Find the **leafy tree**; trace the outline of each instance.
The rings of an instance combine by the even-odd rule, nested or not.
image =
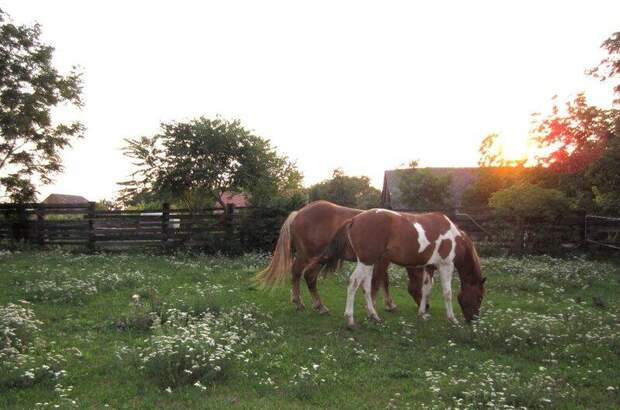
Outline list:
[[[525,178],[526,170],[524,167],[517,167],[513,168],[509,167],[482,167],[478,169],[478,179],[463,192],[463,206],[472,208],[488,206],[488,201],[492,194],[500,190],[507,188],[516,183],[520,182]]]
[[[35,185],[38,181],[46,185],[52,181],[52,177],[63,169],[60,153],[63,148],[70,146],[71,139],[82,137],[83,127],[79,122],[53,125],[51,115],[52,108],[62,104],[81,106],[81,84],[80,75],[74,70],[64,77],[52,66],[52,60],[54,48],[40,41],[41,30],[38,23],[31,27],[13,24],[7,15],[0,8],[0,195],[13,201],[25,201],[34,200],[37,192]]]
[[[417,210],[436,210],[448,208],[450,206],[451,194],[452,174],[438,174],[428,169],[412,168],[414,169],[400,170],[399,183],[399,187],[401,194],[401,200],[407,207]]]
[[[370,179],[366,176],[357,177],[345,175],[342,169],[339,168],[333,171],[332,179],[325,180],[312,186],[308,189],[308,193],[310,201],[323,199],[345,206],[364,209],[373,208],[379,206],[381,192],[370,185]]]
[[[599,65],[587,71],[588,74],[603,81],[614,81],[617,83],[613,85],[613,89],[618,98],[614,102],[620,106],[620,32],[615,32],[607,39],[602,43],[601,48],[607,51],[607,55],[599,64]]]
[[[156,198],[172,201],[179,201],[187,207],[196,210],[218,202],[224,206],[220,195],[227,191],[242,191],[250,195],[255,204],[265,203],[275,196],[284,195],[300,188],[302,176],[294,164],[285,157],[279,156],[267,140],[254,135],[243,127],[239,120],[209,119],[202,117],[188,122],[161,123],[161,132],[153,137],[142,137],[135,139],[127,139],[124,153],[133,160],[137,169],[132,175],[132,179],[122,183],[121,199],[127,204],[137,199],[151,201]]]
[[[505,156],[504,149],[498,141],[500,134],[496,133],[490,133],[481,142],[479,149],[480,156],[478,163],[480,167],[523,167],[527,161],[527,159],[507,159]]]
[[[539,159],[540,164],[557,172],[557,188],[562,190],[578,202],[578,207],[582,209],[609,212],[620,212],[620,203],[617,192],[620,185],[620,162],[618,161],[620,145],[620,84],[616,84],[620,78],[620,32],[616,32],[602,44],[602,48],[607,51],[607,57],[596,67],[587,73],[606,82],[616,82],[613,88],[618,98],[614,101],[617,106],[607,109],[589,105],[584,94],[578,95],[574,100],[567,103],[564,112],[555,104],[551,116],[544,118],[539,118],[534,133],[541,147],[545,148],[550,152]]]
[[[553,106],[552,113],[549,117],[540,119],[534,132],[540,146],[549,150],[549,154],[539,157],[541,165],[550,167],[558,172],[573,173],[584,171],[587,167],[600,158],[608,147],[608,143],[613,136],[616,124],[619,119],[620,112],[615,109],[605,109],[589,105],[584,94],[579,94],[574,100],[566,103],[565,114],[557,105]]]
[[[494,211],[497,216],[514,222],[514,234],[513,251],[517,252],[521,252],[526,223],[528,220],[535,219],[551,220],[566,212],[570,209],[570,202],[566,195],[560,190],[545,188],[525,182],[522,182],[496,192],[492,194],[489,200],[489,205]]]

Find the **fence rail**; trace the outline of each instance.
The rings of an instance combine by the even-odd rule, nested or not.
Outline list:
[[[171,209],[166,203],[159,209],[116,211],[96,209],[94,202],[83,204],[0,204],[0,243],[24,242],[41,245],[72,245],[86,247],[90,249],[125,249],[135,247],[175,248],[179,247],[200,248],[208,251],[239,252],[253,250],[272,251],[277,239],[280,227],[288,213],[277,209],[249,207],[208,208],[193,212],[187,209]],[[496,218],[488,207],[479,209],[443,210],[459,227],[470,234],[480,247],[503,248],[531,252],[543,252],[589,244],[620,250],[620,218],[604,217],[574,213],[564,215],[551,222],[535,217],[529,218],[519,235],[515,236],[514,225],[509,221]],[[399,209],[404,212],[419,212],[423,210]]]
[[[172,248],[181,246],[190,247],[198,247],[213,251],[272,250],[279,233],[279,227],[287,216],[284,211],[251,207],[208,208],[195,212],[185,209],[171,209],[167,203],[158,209],[119,211],[96,210],[94,202],[85,204],[71,205],[23,204],[0,204],[0,241],[13,243],[18,241],[42,245],[76,245],[94,249],[107,248],[154,247]]]

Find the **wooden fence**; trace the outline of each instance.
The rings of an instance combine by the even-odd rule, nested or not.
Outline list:
[[[0,241],[8,243],[23,242],[42,245],[72,245],[95,249],[124,249],[132,247],[153,247],[174,248],[178,247],[201,248],[208,251],[238,252],[248,250],[272,250],[279,233],[279,228],[287,215],[281,210],[247,207],[207,208],[195,213],[185,209],[171,209],[167,203],[160,209],[115,211],[97,210],[94,202],[85,204],[58,205],[36,204],[0,204]]]
[[[22,242],[41,245],[71,245],[92,249],[127,249],[132,247],[187,248],[198,248],[208,252],[218,252],[235,253],[254,250],[272,251],[279,235],[279,230],[288,213],[282,210],[265,208],[208,208],[195,213],[185,209],[171,209],[166,203],[159,209],[120,211],[97,210],[94,202],[76,205],[18,204],[0,204],[0,243],[11,244]],[[444,211],[459,227],[470,234],[480,248],[508,248],[518,252],[550,252],[573,248],[596,242],[598,246],[620,247],[620,218],[600,218],[577,213],[567,214],[551,222],[534,217],[530,218],[520,235],[515,236],[514,226],[508,221],[496,218],[488,208],[466,210],[448,210]],[[421,210],[399,210],[410,212]]]

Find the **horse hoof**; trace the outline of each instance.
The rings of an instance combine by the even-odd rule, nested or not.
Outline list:
[[[383,323],[382,319],[379,316],[375,315],[369,315],[368,318],[368,320],[376,323],[379,324]]]
[[[424,321],[428,320],[430,318],[430,314],[424,313],[422,314],[418,314],[418,318]]]
[[[328,315],[330,312],[328,308],[323,305],[322,305],[318,307],[315,307],[315,311],[316,310],[318,314],[323,315]]]
[[[395,305],[385,306],[385,311],[389,312],[390,313],[397,313],[398,311],[398,307]]]
[[[353,317],[345,314],[346,315],[344,315],[347,327],[350,330],[354,330],[358,327],[357,326]]]

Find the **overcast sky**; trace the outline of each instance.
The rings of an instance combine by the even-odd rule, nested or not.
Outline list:
[[[79,118],[87,127],[86,137],[64,154],[66,170],[52,186],[41,188],[42,197],[52,192],[83,195],[91,200],[113,197],[118,188],[115,183],[126,178],[132,167],[120,152],[124,138],[155,134],[161,122],[190,119],[201,115],[240,119],[245,127],[270,140],[280,152],[297,161],[308,185],[329,177],[336,166],[353,175],[368,175],[380,189],[384,171],[418,158],[422,166],[476,166],[480,140],[490,132],[500,132],[515,145],[526,140],[531,112],[548,109],[553,94],[565,99],[585,89],[593,102],[605,104],[610,100],[608,89],[582,74],[603,57],[600,45],[612,32],[620,30],[620,1],[413,2],[379,1],[218,1],[49,1],[7,0],[0,5],[18,23],[41,22],[44,41],[56,47],[55,62],[62,71],[79,64],[83,73],[85,107],[78,113],[59,112],[57,118]]]

